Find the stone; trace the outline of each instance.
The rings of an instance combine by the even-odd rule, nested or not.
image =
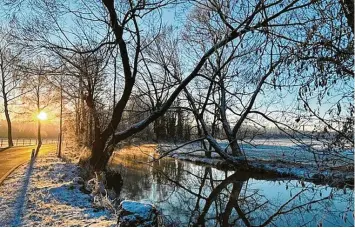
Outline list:
[[[118,209],[118,226],[125,227],[135,227],[139,226],[144,227],[149,227],[158,226],[158,217],[159,213],[155,206],[151,204],[146,203],[142,203],[133,201],[126,200],[121,202]]]

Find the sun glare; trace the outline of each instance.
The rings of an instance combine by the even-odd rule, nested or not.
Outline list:
[[[41,111],[37,116],[38,119],[41,120],[46,120],[47,118],[47,113],[46,113],[43,111]]]

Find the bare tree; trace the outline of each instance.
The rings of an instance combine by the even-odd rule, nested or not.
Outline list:
[[[14,43],[11,42],[12,36],[14,31],[5,28],[1,28],[2,30],[0,34],[0,73],[1,97],[3,101],[4,113],[6,118],[7,124],[7,130],[8,146],[13,147],[12,126],[10,115],[10,109],[9,107],[12,102],[22,96],[26,91],[21,90],[25,79],[24,73],[21,70],[21,58],[22,50],[15,47]]]
[[[148,65],[147,51],[162,34],[160,28],[147,31],[147,25],[161,24],[160,10],[178,2],[170,0],[136,1],[129,0],[118,2],[113,0],[93,1],[75,4],[73,10],[67,5],[60,3],[40,1],[44,4],[32,4],[32,0],[18,1],[7,2],[15,11],[25,5],[36,8],[34,17],[36,22],[18,19],[18,25],[23,29],[23,39],[32,45],[63,57],[61,53],[65,52],[68,60],[74,56],[91,54],[100,51],[109,52],[117,49],[119,57],[114,68],[122,69],[121,91],[113,109],[109,113],[103,124],[96,124],[90,163],[96,170],[104,170],[116,144],[141,131],[165,114],[183,91],[199,126],[200,132],[214,149],[224,158],[234,164],[235,158],[217,143],[213,128],[209,127],[221,120],[224,131],[227,136],[233,155],[242,156],[237,140],[243,124],[247,121],[255,123],[254,116],[260,116],[274,123],[278,123],[277,118],[266,111],[261,111],[256,102],[266,87],[278,88],[277,80],[281,81],[288,76],[279,71],[287,64],[295,50],[300,51],[307,40],[307,28],[312,27],[321,17],[321,9],[329,2],[298,0],[276,1],[221,1],[209,0],[193,1],[185,3],[196,16],[191,18],[191,22],[202,27],[198,30],[193,30],[194,26],[187,27],[186,32],[192,41],[206,40],[205,44],[200,41],[200,49],[188,50],[188,64],[183,64],[183,58],[168,50],[165,60],[153,66]],[[149,98],[151,113],[125,129],[120,129],[127,106],[134,94],[140,92],[146,93]],[[187,86],[197,78],[203,78],[209,88],[200,101]],[[74,19],[74,26],[65,23],[64,14],[58,12],[68,12]],[[85,100],[88,107],[97,107],[89,92]],[[236,78],[236,83],[243,82],[240,86],[231,89],[228,81],[233,82]],[[217,117],[211,124],[206,121],[208,117],[216,113]],[[116,91],[108,104],[112,104],[112,100],[116,101]],[[238,104],[232,107],[231,102],[239,99]],[[146,83],[148,90],[139,90]],[[76,37],[80,37],[80,46],[75,41]],[[352,16],[347,4],[347,15]],[[183,34],[175,34],[180,38],[185,38]],[[68,36],[66,31],[70,31],[73,36]],[[93,47],[83,50],[83,46]],[[237,117],[229,118],[230,113]],[[293,39],[290,34],[298,38]],[[223,53],[228,49],[228,54]],[[83,96],[79,101],[84,101]],[[93,36],[87,34],[98,34]],[[327,31],[323,29],[319,32]],[[185,66],[182,70],[181,65]]]
[[[48,78],[49,74],[54,70],[43,58],[39,58],[33,62],[28,63],[24,70],[28,73],[29,77],[25,87],[22,89],[29,91],[21,98],[24,105],[22,108],[24,114],[28,114],[31,118],[36,120],[37,124],[37,148],[36,153],[38,153],[40,148],[42,144],[42,121],[45,121],[47,118],[47,113],[53,113],[53,108],[56,106],[58,98],[58,93],[54,88],[53,84],[49,83]]]
[[[242,141],[241,132],[243,124],[250,123],[260,128],[265,128],[266,124],[258,120],[258,116],[275,125],[285,134],[298,143],[307,144],[299,137],[308,138],[329,144],[331,138],[337,142],[342,141],[338,146],[349,148],[353,148],[352,132],[349,127],[353,110],[352,94],[353,90],[351,84],[353,73],[350,69],[353,65],[353,52],[349,50],[353,47],[352,30],[346,26],[335,30],[335,23],[344,24],[345,17],[339,4],[335,2],[318,2],[314,4],[303,2],[293,2],[299,10],[292,12],[293,15],[304,14],[308,17],[283,18],[285,23],[275,20],[269,23],[265,27],[254,30],[252,34],[245,35],[239,40],[221,48],[212,55],[199,73],[206,83],[200,81],[197,86],[187,86],[184,90],[192,111],[203,130],[205,136],[217,152],[224,158],[233,163],[234,158],[228,156],[227,151],[229,146],[233,155],[243,156],[237,142]],[[195,10],[190,14],[189,23],[186,28],[184,38],[190,46],[190,59],[205,51],[208,46],[218,43],[229,29],[234,29],[239,23],[237,10],[244,7],[242,3],[210,1],[197,3]],[[216,117],[221,122],[229,143],[228,148],[222,148],[214,139],[212,132],[209,128],[208,119],[212,116]],[[311,125],[317,119],[322,123],[316,125],[313,131],[321,130],[322,140],[318,135],[302,133],[301,127],[306,124]],[[299,99],[295,103],[282,106],[275,105],[276,101],[286,102],[276,96],[282,97],[286,94],[292,94]],[[262,17],[267,19],[271,17],[268,7],[264,6]],[[335,92],[339,88],[344,89],[336,96],[329,94]],[[336,148],[335,155],[347,159]],[[327,111],[318,111],[322,106],[331,108]],[[301,115],[300,106],[303,102],[305,113]],[[347,108],[341,117],[339,112]],[[327,38],[329,30],[333,35]],[[314,104],[315,96],[319,101]],[[324,105],[320,100],[326,100]],[[299,34],[301,28],[304,32]],[[328,137],[324,137],[328,131]],[[329,9],[326,14],[325,9]]]

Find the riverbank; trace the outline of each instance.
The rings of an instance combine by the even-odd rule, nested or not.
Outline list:
[[[316,184],[295,178],[268,175],[260,172],[241,171],[236,169],[226,170],[218,169],[212,165],[199,165],[195,163],[169,157],[160,158],[156,151],[156,144],[129,145],[114,152],[111,162],[111,166],[116,168],[121,174],[124,181],[120,197],[125,200],[153,204],[161,213],[166,218],[175,226],[245,226],[249,224],[253,226],[259,226],[267,224],[274,226],[308,226],[315,227],[320,225],[327,226],[353,226],[353,191],[349,188],[342,188],[330,187],[326,185]],[[245,218],[246,223],[239,218]]]
[[[207,158],[204,152],[198,143],[194,143],[175,150],[174,149],[179,145],[167,144],[160,144],[157,148],[157,152],[165,156],[167,156],[181,160],[193,162],[197,164],[208,165],[221,169],[228,170],[246,170],[258,173],[261,173],[277,177],[288,178],[292,178],[315,183],[339,187],[354,187],[354,169],[353,165],[337,163],[332,160],[327,159],[327,163],[324,162],[320,165],[313,162],[310,154],[300,153],[299,147],[294,148],[290,145],[284,146],[276,146],[264,145],[260,148],[245,150],[247,158],[247,162],[241,159],[235,159],[234,164],[229,163],[220,157],[217,153],[213,152],[211,154],[211,158]]]
[[[57,158],[55,152],[50,152],[46,157],[38,157],[35,161],[21,166],[8,177],[0,188],[0,226],[117,226],[117,222],[137,222],[129,219],[133,216],[119,220],[117,215],[126,215],[127,213],[122,213],[122,205],[118,209],[106,198],[108,194],[95,180],[87,182],[80,178],[83,171],[77,164],[82,148],[73,147],[65,148],[63,155],[66,158],[62,159]],[[276,159],[273,163],[266,160],[250,160],[249,165],[253,166],[252,178],[249,182],[250,177],[241,175],[237,168],[228,164],[213,153],[211,160],[191,148],[174,151],[170,156],[182,160],[186,160],[210,166],[197,166],[187,162],[183,164],[172,158],[151,162],[160,156],[154,151],[164,149],[161,145],[157,148],[153,143],[139,146],[129,146],[117,151],[117,156],[113,157],[111,164],[121,171],[125,184],[121,198],[126,200],[143,201],[149,196],[157,202],[167,202],[162,208],[163,213],[168,213],[170,205],[174,204],[177,209],[180,200],[177,200],[178,195],[164,199],[177,188],[180,188],[181,199],[190,198],[184,194],[198,195],[205,184],[199,186],[200,181],[207,178],[206,174],[211,174],[209,180],[213,181],[212,175],[217,174],[214,185],[226,186],[231,183],[255,183],[261,184],[270,183],[268,188],[275,188],[275,181],[267,182],[266,175],[275,176],[275,180],[279,179],[298,179],[299,184],[295,183],[295,188],[301,188],[306,187],[309,191],[320,196],[325,193],[312,192],[317,188],[327,191],[325,187],[318,187],[305,181],[317,182],[318,180],[325,184],[338,185],[345,182],[336,182],[337,174],[354,176],[349,170],[342,170],[338,169],[323,171],[333,179],[320,178],[311,173],[313,167],[309,164],[299,164]],[[134,206],[129,215],[133,214],[140,221],[146,211]],[[231,172],[219,171],[210,167],[211,166],[224,170],[233,170],[234,174],[229,178]],[[287,180],[286,184],[278,182],[280,186],[286,185],[286,191],[292,182]],[[164,221],[164,224],[174,224],[175,219]],[[177,184],[171,189],[166,189],[173,183]],[[131,208],[132,203],[128,203],[128,207],[125,211]],[[262,181],[258,182],[258,172]],[[203,199],[210,198],[204,194]],[[346,185],[351,189],[354,185]],[[102,194],[94,195],[94,191]],[[173,145],[167,145],[166,149]],[[270,194],[267,190],[264,194]],[[165,216],[159,217],[164,220]],[[93,187],[90,189],[90,182]],[[185,203],[181,208],[186,207]],[[222,188],[216,187],[217,190]],[[232,182],[228,182],[230,178]]]
[[[54,152],[50,152],[47,156],[42,157],[38,157],[35,161],[22,165],[6,178],[0,188],[0,226],[99,226],[116,226],[117,222],[117,218],[114,212],[100,206],[98,202],[94,202],[94,198],[91,194],[86,194],[82,191],[83,181],[80,177],[80,167],[74,162],[70,162],[69,159],[64,160],[58,158]]]

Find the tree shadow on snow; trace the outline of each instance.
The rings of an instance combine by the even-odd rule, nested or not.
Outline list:
[[[32,174],[35,161],[36,157],[32,157],[30,161],[23,179],[22,185],[17,196],[16,197],[16,202],[15,202],[13,214],[11,220],[12,218],[11,226],[22,226],[22,220],[26,206],[27,202],[27,191],[29,186],[31,174]]]
[[[50,195],[51,200],[55,201],[58,207],[64,206],[71,207],[75,211],[79,212],[81,209],[82,213],[88,215],[87,219],[94,218],[98,218],[102,216],[106,216],[108,212],[102,208],[93,208],[92,203],[92,198],[89,194],[85,194],[80,190],[78,185],[65,184],[56,187],[48,188],[48,192]]]

